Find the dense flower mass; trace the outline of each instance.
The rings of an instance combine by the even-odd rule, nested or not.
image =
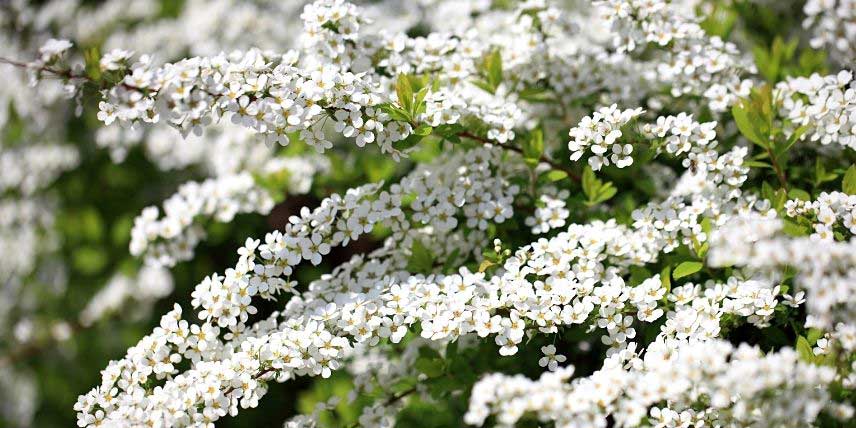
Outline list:
[[[0,87],[0,388],[0,426],[212,427],[218,424],[297,427],[488,426],[625,427],[849,427],[856,412],[856,90],[852,70],[856,37],[851,0],[792,2],[713,0],[304,1],[162,0],[108,1],[96,8],[80,0],[10,1],[0,17],[13,30],[0,32],[0,60],[12,83]],[[58,367],[74,366],[63,392],[55,392]],[[285,396],[295,406],[264,406]]]

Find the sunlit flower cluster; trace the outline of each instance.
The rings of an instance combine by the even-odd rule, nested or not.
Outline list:
[[[275,415],[284,428],[321,427],[333,422],[374,428],[409,425],[415,417],[449,417],[434,425],[598,427],[824,427],[853,420],[856,383],[856,151],[856,89],[849,66],[853,56],[852,0],[808,0],[799,19],[811,33],[783,49],[828,48],[831,57],[782,51],[781,31],[765,26],[762,38],[749,23],[795,12],[769,2],[647,0],[367,1],[108,0],[97,9],[84,0],[57,0],[33,4],[12,0],[0,16],[15,32],[0,32],[0,63],[14,67],[0,93],[0,343],[0,396],[21,389],[20,397],[0,405],[0,425],[27,426],[35,415],[36,384],[26,368],[41,349],[57,345],[67,360],[92,354],[76,336],[108,328],[123,332],[106,345],[128,350],[101,370],[100,381],[73,403],[78,427],[209,427],[259,406],[269,390],[302,377],[293,394],[303,413]],[[103,201],[91,182],[103,183],[104,195],[124,197],[122,205]],[[62,320],[50,311],[64,304]]]
[[[834,143],[852,149],[856,149],[856,88],[850,87],[852,72],[844,70],[835,75],[823,76],[816,74],[810,76],[791,79],[778,85],[785,96],[782,114],[797,126],[808,126],[808,131],[801,137],[827,145]]]
[[[812,34],[811,45],[816,49],[826,48],[837,61],[842,64],[852,64],[856,56],[856,5],[852,0],[808,0],[803,9],[806,15],[803,26],[810,29]]]

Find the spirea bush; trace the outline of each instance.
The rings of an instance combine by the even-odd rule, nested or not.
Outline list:
[[[536,0],[304,1],[12,0],[3,3],[0,180],[0,345],[0,426],[159,427],[267,426],[302,427],[853,427],[856,383],[856,119],[856,3],[852,0]]]

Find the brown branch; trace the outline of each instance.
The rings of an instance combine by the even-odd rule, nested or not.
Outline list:
[[[519,154],[523,155],[522,149],[516,146],[500,144],[491,141],[487,139],[473,134],[467,131],[465,131],[458,134],[457,135],[462,138],[466,138],[478,142],[483,145],[489,145],[518,153]],[[580,178],[576,173],[566,166],[558,163],[542,155],[539,159],[540,162],[548,164],[553,169],[565,172],[572,180],[579,182]]]
[[[42,352],[60,342],[51,336],[49,338],[41,341],[36,340],[24,343],[19,347],[13,349],[0,359],[0,368],[15,365],[18,361],[38,355]],[[68,323],[70,328],[70,337],[88,328],[88,327],[75,320]]]
[[[397,394],[395,394],[387,398],[383,403],[384,406],[388,406],[393,404],[400,400],[417,391],[417,386],[412,387]],[[349,428],[356,428],[360,426],[359,420],[350,425]]]

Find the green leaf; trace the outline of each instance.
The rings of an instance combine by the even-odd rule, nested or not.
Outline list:
[[[604,202],[612,198],[617,192],[617,188],[615,188],[612,182],[607,182],[604,184],[602,184],[598,190],[597,195],[594,201],[591,201],[596,204]]]
[[[842,180],[842,192],[852,195],[856,195],[856,165],[851,165],[846,172]]]
[[[644,281],[650,278],[652,274],[649,270],[641,266],[632,265],[634,266],[630,266],[630,274],[629,285],[634,286],[641,284]]]
[[[587,199],[585,203],[588,206],[592,206],[607,201],[617,194],[617,189],[612,182],[604,182],[596,177],[592,169],[587,165],[583,172],[581,184],[585,195]]]
[[[711,221],[709,217],[704,217],[700,223],[702,230],[706,235],[710,235],[713,226]]]
[[[674,270],[672,275],[674,279],[677,279],[691,275],[701,270],[703,266],[702,262],[687,261],[679,264]]]
[[[801,360],[812,363],[815,361],[815,356],[812,350],[811,346],[806,338],[802,336],[798,336],[795,348]]]
[[[501,55],[499,49],[494,49],[487,58],[486,64],[488,81],[494,90],[502,83],[503,73]]]
[[[823,163],[820,157],[817,157],[815,164],[815,185],[818,186],[822,184],[836,179],[838,175],[834,172],[827,172]]]
[[[426,104],[424,100],[427,95],[429,87],[428,86],[424,86],[417,92],[414,98],[414,102],[413,109],[411,112],[411,116],[415,118],[419,115],[425,112]]]
[[[440,359],[425,357],[421,356],[414,362],[414,367],[420,372],[424,374],[429,377],[437,377],[443,373],[444,365],[443,361]]]
[[[547,180],[551,182],[556,182],[564,179],[568,177],[568,176],[567,172],[559,170],[551,170],[546,173]]]
[[[387,103],[379,105],[380,109],[389,115],[391,119],[398,121],[407,122],[411,122],[411,119],[409,113],[401,108]]]
[[[525,162],[531,167],[537,166],[543,153],[544,149],[543,133],[540,128],[535,128],[530,134],[529,138],[523,140],[522,145],[522,150]]]
[[[481,80],[475,80],[471,82],[476,86],[485,91],[491,94],[495,92],[495,88],[491,86],[491,84],[485,81]]]
[[[424,137],[414,132],[403,140],[393,142],[393,146],[396,150],[403,151],[411,148],[416,146],[422,141]]]
[[[418,349],[419,354],[413,366],[420,372],[425,374],[429,377],[435,377],[443,374],[445,363],[439,352],[427,346],[424,346]]]
[[[413,104],[414,98],[412,86],[410,80],[406,74],[399,74],[396,81],[395,88],[399,106],[406,112],[409,113],[413,111]]]
[[[811,201],[811,195],[806,191],[801,189],[793,188],[788,191],[787,195],[791,199],[796,199],[806,201]]]
[[[413,130],[413,134],[421,136],[426,136],[430,134],[431,134],[433,128],[429,125],[425,124],[422,124]]]
[[[430,251],[430,250],[423,245],[421,241],[414,239],[411,249],[411,255],[408,261],[406,268],[410,273],[416,273],[429,274],[433,269],[435,257]]]
[[[478,271],[480,273],[482,273],[492,266],[496,264],[495,263],[489,260],[483,260],[479,266]]]
[[[778,146],[777,147],[775,152],[776,156],[780,156],[790,150],[795,143],[802,137],[809,128],[807,124],[796,129],[791,136],[785,143]]]
[[[671,290],[670,268],[667,264],[663,269],[660,274],[660,278],[662,286],[666,289],[666,294],[668,294]]]
[[[447,139],[452,136],[455,136],[460,133],[467,129],[459,124],[448,124],[446,125],[441,125],[435,128],[434,129],[435,134]]]
[[[583,172],[581,182],[582,188],[584,193],[588,200],[593,200],[596,194],[600,187],[600,181],[596,177],[594,172],[590,166],[586,166]]]
[[[449,342],[446,347],[445,355],[445,359],[450,360],[454,359],[458,354],[459,345],[457,340],[451,342]]]
[[[752,142],[763,147],[767,147],[767,142],[760,134],[756,127],[750,119],[746,109],[741,105],[735,104],[732,108],[732,114],[741,133],[743,135]]]
[[[95,246],[86,246],[77,249],[73,254],[72,263],[75,269],[85,275],[93,275],[98,273],[104,269],[108,262],[108,257],[107,253],[103,248]]]
[[[811,345],[815,345],[819,339],[823,336],[824,332],[820,329],[816,328],[811,328],[807,331],[807,335],[806,338],[809,344]]]
[[[451,273],[457,271],[458,257],[461,249],[456,248],[446,257],[446,261],[443,266],[443,272],[447,273]]]
[[[527,87],[520,91],[517,95],[522,99],[531,102],[554,102],[555,100],[547,89],[543,88],[533,87]]]
[[[84,66],[86,75],[93,81],[98,82],[101,78],[102,74],[100,66],[100,62],[101,56],[98,47],[92,47],[84,51]]]
[[[772,166],[768,163],[756,161],[748,160],[750,161],[745,161],[744,160],[743,165],[751,168],[768,168],[772,169]]]
[[[782,231],[786,234],[790,236],[795,237],[807,236],[811,234],[811,228],[807,225],[803,225],[796,222],[790,219],[786,218],[782,220],[783,222],[783,226]]]
[[[400,393],[409,390],[418,384],[418,380],[413,376],[409,376],[400,379],[392,385],[391,390],[395,393]]]

